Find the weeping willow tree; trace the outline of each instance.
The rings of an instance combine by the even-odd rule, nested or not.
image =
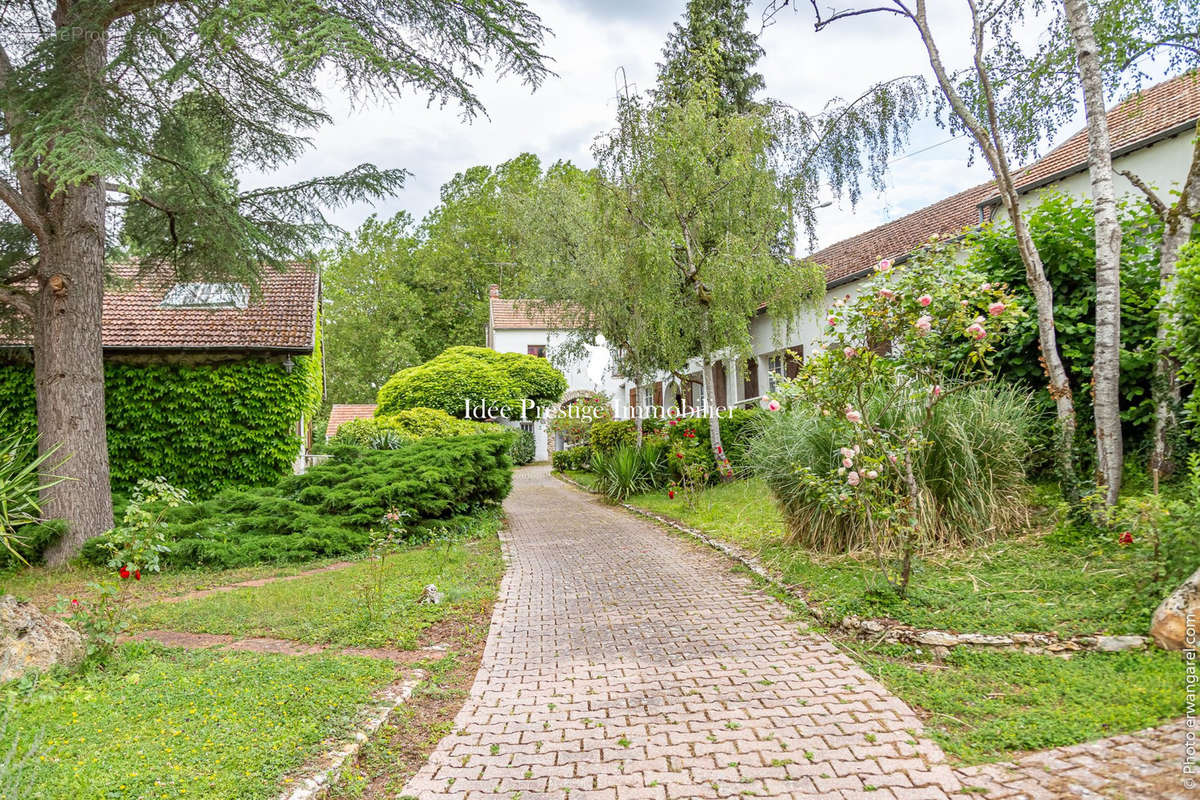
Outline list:
[[[124,244],[145,268],[253,283],[263,272],[306,257],[331,230],[321,210],[388,195],[402,186],[405,171],[362,164],[341,175],[317,177],[292,185],[241,187],[233,176],[250,171],[266,174],[297,159],[310,145],[309,134],[330,119],[322,107],[318,81],[331,82],[355,98],[421,93],[433,101],[458,104],[468,117],[482,110],[472,85],[488,62],[534,86],[548,73],[539,49],[546,30],[521,0],[469,0],[449,5],[397,0],[382,3],[342,0],[265,3],[254,0],[33,0],[0,9],[0,112],[4,117],[0,201],[8,212],[0,222],[0,307],[32,334],[40,445],[69,458],[60,470],[68,480],[46,490],[44,513],[70,522],[70,532],[48,557],[59,563],[113,524],[106,442],[100,325],[106,254],[119,240],[118,219],[125,222]]]

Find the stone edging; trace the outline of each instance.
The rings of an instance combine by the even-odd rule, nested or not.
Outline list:
[[[837,619],[809,600],[802,588],[784,581],[781,576],[769,569],[759,558],[743,548],[713,538],[699,530],[645,509],[621,501],[617,506],[683,533],[735,560],[756,575],[800,602],[817,621],[828,628],[863,639],[944,649],[961,646],[994,650],[1019,650],[1030,653],[1068,654],[1079,651],[1117,652],[1144,649],[1151,641],[1149,637],[1141,636],[1080,635],[1066,638],[1052,633],[1018,633],[1002,634],[960,633],[931,629],[922,629],[885,619],[861,619],[853,614]],[[592,495],[597,493],[560,472],[552,472],[558,479]]]
[[[381,695],[377,704],[370,708],[349,742],[321,756],[317,761],[321,766],[316,772],[298,780],[295,786],[290,786],[278,795],[278,800],[318,800],[326,796],[333,780],[344,764],[351,760],[375,731],[377,731],[394,710],[405,703],[426,675],[422,670],[413,670],[409,679],[389,686]]]

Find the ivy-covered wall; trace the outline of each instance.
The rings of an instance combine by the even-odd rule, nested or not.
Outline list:
[[[128,491],[139,479],[160,476],[203,497],[229,486],[268,484],[288,473],[301,445],[295,426],[303,418],[312,416],[321,397],[321,362],[318,356],[296,358],[290,373],[279,360],[245,359],[212,364],[184,364],[106,363],[106,410],[113,491]],[[31,364],[0,364],[0,425],[35,429],[36,417]]]

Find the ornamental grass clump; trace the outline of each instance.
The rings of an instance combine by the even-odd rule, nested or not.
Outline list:
[[[1014,389],[992,384],[995,347],[1023,314],[1005,285],[990,283],[956,262],[951,253],[933,244],[901,268],[880,261],[877,276],[857,298],[838,299],[828,313],[824,348],[806,362],[796,380],[784,383],[751,445],[751,461],[777,498],[793,541],[824,552],[874,550],[886,579],[902,597],[906,593],[916,554],[932,546],[967,545],[985,541],[1020,521],[1024,471],[1034,419],[1031,400]]]

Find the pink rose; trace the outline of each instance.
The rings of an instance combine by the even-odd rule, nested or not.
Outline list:
[[[860,413],[852,408],[848,408],[845,412],[845,416],[848,421],[856,424],[862,421],[862,417]]]
[[[932,302],[932,297],[928,294],[922,294],[918,299],[918,303],[923,307],[928,307]]]
[[[986,292],[991,291],[992,287],[991,282],[986,282],[981,285],[981,290]]]
[[[1000,316],[1006,309],[1005,304],[1001,302],[994,302],[987,307],[991,316]]]
[[[886,272],[891,269],[892,265],[892,261],[887,258],[880,260],[877,267],[879,272]]]
[[[844,457],[842,460],[842,465],[848,469],[853,466],[853,460],[849,457]]]
[[[836,317],[832,315],[828,317],[828,323],[831,327],[836,325],[837,321]]]
[[[932,318],[928,316],[921,316],[914,324],[917,329],[924,335],[930,332],[932,323]]]
[[[851,458],[855,455],[855,451],[848,447],[841,447],[840,450],[841,455],[846,458]]]
[[[847,474],[847,483],[851,486],[857,486],[860,482],[860,476],[856,471],[852,471]]]
[[[932,396],[936,399],[942,395],[943,391],[942,387],[939,385],[934,385],[931,390]]]
[[[978,323],[973,323],[967,327],[966,332],[968,334],[977,340],[981,340],[987,336],[986,331],[982,325]]]
[[[846,346],[843,351],[845,357],[849,359],[854,357],[858,353],[853,347]]]
[[[873,469],[866,471],[865,475],[867,479],[875,480],[878,476],[878,472]]]
[[[888,300],[894,299],[895,295],[894,291],[887,289],[881,289],[878,291],[878,295]]]
[[[766,409],[773,412],[780,410],[781,406],[777,400],[771,399],[767,404]]]

